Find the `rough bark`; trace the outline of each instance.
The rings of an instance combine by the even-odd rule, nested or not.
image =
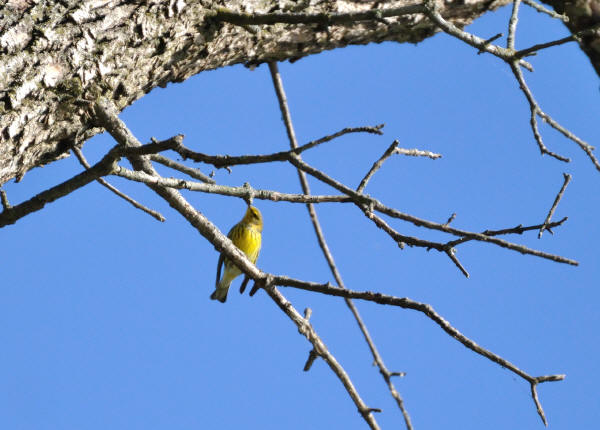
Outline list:
[[[569,19],[566,25],[573,35],[574,34],[600,24],[600,0],[573,0],[569,1],[547,0],[542,0],[546,3],[552,6],[556,12],[566,15]],[[597,74],[600,75],[600,37],[589,35],[581,38],[579,45],[583,51],[588,57]]]
[[[94,100],[101,96],[111,98],[121,110],[156,87],[183,80],[202,71],[239,63],[252,66],[266,61],[292,59],[352,44],[364,44],[389,40],[416,43],[434,34],[436,30],[422,14],[338,26],[300,25],[238,26],[217,22],[210,18],[211,7],[224,6],[235,11],[258,12],[347,12],[379,7],[396,7],[412,4],[414,0],[371,2],[363,0],[325,1],[244,0],[219,1],[211,0],[5,0],[0,8],[0,185],[12,178],[20,179],[29,169],[45,164],[65,155],[73,144],[79,145],[99,131],[87,114],[81,100]],[[506,4],[510,0],[464,0],[445,3],[444,16],[459,26],[464,26],[483,13]]]

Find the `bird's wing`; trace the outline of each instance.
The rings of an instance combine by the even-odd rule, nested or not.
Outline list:
[[[225,258],[223,254],[220,254],[218,261],[217,268],[216,281],[215,285],[218,286],[220,280],[221,270],[222,267],[224,262],[224,258]]]

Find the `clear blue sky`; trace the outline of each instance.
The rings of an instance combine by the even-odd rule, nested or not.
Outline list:
[[[351,126],[386,124],[384,136],[348,136],[304,154],[307,161],[354,187],[374,161],[395,138],[406,148],[421,148],[444,154],[436,161],[395,156],[387,162],[365,191],[406,212],[442,223],[456,211],[455,226],[474,231],[541,223],[563,181],[562,172],[574,175],[554,218],[570,217],[564,226],[538,240],[534,232],[511,240],[579,260],[580,267],[565,266],[477,242],[459,247],[458,255],[472,276],[466,280],[444,255],[419,249],[400,249],[351,206],[322,205],[317,208],[328,240],[348,288],[376,290],[429,303],[463,333],[532,374],[567,373],[566,381],[540,385],[540,396],[552,429],[593,428],[600,419],[598,396],[598,314],[600,174],[576,146],[545,126],[540,126],[548,147],[574,159],[570,165],[540,155],[529,127],[529,109],[508,68],[490,55],[476,55],[473,49],[443,34],[415,46],[388,43],[343,49],[280,65],[300,143]],[[318,360],[308,374],[301,371],[311,346],[262,291],[253,298],[237,295],[238,279],[225,306],[210,300],[218,257],[212,246],[157,197],[140,185],[109,177],[111,183],[168,217],[162,225],[97,185],[91,185],[2,230],[0,309],[0,426],[5,429],[357,429],[366,428],[349,397],[324,362]],[[524,380],[464,348],[418,312],[363,303],[357,304],[390,370],[408,372],[406,377],[395,381],[417,429],[543,429]],[[184,133],[186,146],[210,154],[270,153],[288,146],[266,65],[252,71],[240,66],[204,73],[183,83],[154,91],[124,111],[121,116],[141,141]],[[525,76],[545,110],[591,144],[600,143],[598,76],[574,44],[555,48],[530,59],[537,71]],[[368,406],[384,409],[376,417],[382,428],[403,428],[401,417],[348,310],[340,299],[282,289],[298,310],[313,308],[312,324],[348,372]],[[256,201],[265,218],[263,249],[257,265],[263,270],[319,282],[332,280],[317,245],[304,205]],[[296,171],[286,164],[217,170],[217,183],[299,192]],[[72,157],[27,174],[21,183],[4,186],[13,204],[82,170]],[[185,192],[185,196],[225,232],[244,214],[243,200]],[[561,24],[524,8],[517,36],[518,48],[567,35]],[[468,29],[485,38],[506,30],[508,8],[478,20]],[[98,160],[115,142],[103,134],[88,142],[83,149],[90,162]],[[441,235],[392,221],[402,233],[441,239]],[[311,180],[314,193],[332,193],[328,188]]]

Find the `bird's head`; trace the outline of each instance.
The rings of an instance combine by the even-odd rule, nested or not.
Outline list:
[[[263,221],[261,212],[257,208],[253,206],[249,206],[244,217],[243,221],[258,228],[261,232],[263,227]]]

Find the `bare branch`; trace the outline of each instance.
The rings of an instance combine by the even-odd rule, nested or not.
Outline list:
[[[353,202],[348,196],[342,195],[312,195],[281,193],[281,192],[269,190],[255,189],[250,186],[244,186],[234,187],[190,181],[176,178],[166,178],[158,176],[153,176],[141,171],[133,171],[121,166],[116,166],[110,174],[118,176],[134,181],[150,185],[155,185],[177,189],[184,189],[193,191],[237,197],[244,199],[254,198],[253,199],[276,201],[285,201],[293,203],[324,203],[329,202],[344,203]]]
[[[544,222],[540,228],[538,235],[538,239],[540,239],[544,230],[548,228],[549,223],[553,215],[555,210],[563,196],[565,190],[572,177],[569,174],[563,173],[564,178],[564,182],[561,188],[556,196],[554,201],[552,205]]]
[[[196,162],[201,162],[213,165],[218,168],[222,168],[228,166],[254,164],[280,161],[279,162],[287,161],[291,155],[298,155],[307,150],[346,134],[353,133],[367,133],[381,135],[381,129],[384,125],[378,125],[371,127],[360,127],[346,128],[333,134],[308,143],[288,151],[283,151],[271,154],[234,156],[224,155],[209,155],[193,151],[180,144],[178,145],[174,144],[169,148],[177,152],[185,159],[190,159]]]
[[[501,239],[463,230],[457,229],[447,225],[425,220],[399,211],[384,205],[378,200],[366,195],[356,192],[350,188],[333,179],[317,169],[309,165],[297,157],[291,156],[290,161],[293,165],[301,169],[310,175],[329,185],[352,198],[353,202],[363,210],[362,206],[366,205],[380,212],[392,217],[404,220],[418,226],[445,232],[454,235],[462,237],[467,237],[474,240],[496,244],[496,245],[522,253],[532,255],[557,262],[573,265],[579,265],[576,261],[571,259],[537,250],[531,249],[523,245],[515,244]],[[437,249],[438,247],[434,245],[433,248]],[[441,251],[445,251],[445,249],[439,249]]]
[[[313,349],[328,365],[342,383],[358,408],[359,412],[371,429],[380,429],[372,414],[372,412],[381,410],[370,408],[365,405],[349,377],[343,368],[329,351],[312,326],[305,318],[303,318],[285,297],[267,280],[262,287],[278,306],[296,325],[299,332],[309,340],[313,345]]]
[[[138,209],[139,209],[147,213],[159,221],[164,222],[165,218],[158,212],[148,208],[142,205],[122,192],[102,178],[98,178],[95,180],[118,196],[122,198]],[[91,168],[85,157],[79,148],[73,146],[72,150],[79,162],[87,169]]]
[[[217,250],[235,263],[237,267],[250,277],[255,280],[255,285],[264,288],[278,306],[296,325],[301,334],[303,334],[340,380],[357,407],[363,418],[373,430],[379,429],[370,409],[365,405],[348,376],[342,367],[328,350],[323,342],[312,327],[295,309],[291,304],[272,284],[272,276],[259,270],[225,235],[201,213],[197,211],[175,190],[157,185],[149,185],[154,191],[162,197],[210,242],[214,245]],[[119,118],[115,108],[108,100],[101,99],[94,105],[94,111],[98,120],[121,146],[140,147],[140,143]],[[157,175],[149,161],[141,157],[131,157],[130,161],[135,169],[143,170],[149,175]]]
[[[402,398],[391,381],[390,374],[357,308],[350,299],[345,299],[345,303],[352,313],[379,369],[392,395],[396,401],[403,415],[407,430],[412,430],[412,424]],[[270,72],[289,140],[291,149],[296,149],[298,145],[284,88],[277,64],[272,62],[269,66]],[[333,256],[329,248],[320,224],[316,210],[312,204],[308,203],[307,208],[320,248],[337,283],[343,288],[345,287],[341,274],[338,269]],[[310,189],[306,175],[302,170],[297,168],[298,177],[304,194],[310,194]],[[317,356],[317,352],[314,348],[310,353],[304,368],[305,372],[309,370]],[[389,156],[398,143],[394,142],[386,152],[390,152]],[[311,314],[307,312],[307,319]]]
[[[411,309],[422,313],[437,324],[448,334],[469,349],[482,356],[507,369],[529,382],[532,388],[532,397],[539,415],[546,425],[546,418],[534,388],[538,383],[564,380],[566,375],[562,374],[534,377],[500,356],[482,347],[472,340],[464,335],[434,310],[432,306],[409,299],[396,297],[369,291],[354,291],[326,284],[320,284],[301,281],[282,276],[274,276],[272,283],[277,285],[296,288],[340,297],[365,300],[381,304],[396,306],[406,309]]]
[[[494,236],[510,234],[518,234],[520,235],[527,231],[536,230],[540,229],[544,225],[542,224],[523,227],[522,225],[511,228],[496,230],[486,230],[480,233],[487,236]],[[450,248],[455,247],[456,245],[470,241],[472,239],[465,237],[448,242],[443,247]],[[549,223],[545,229],[550,229],[555,227],[560,226],[569,218],[565,217],[560,220],[556,222]]]
[[[583,37],[590,36],[597,36],[597,33],[600,28],[600,25],[597,24],[589,28],[575,33],[569,36],[556,40],[544,43],[534,45],[526,49],[520,50],[515,53],[515,57],[520,58],[530,55],[533,55],[540,50],[556,46],[575,41],[580,42]]]
[[[566,23],[570,20],[569,19],[566,15],[563,15],[559,14],[552,10],[548,9],[542,5],[538,3],[533,0],[523,0],[523,4],[524,3],[533,8],[537,10],[538,12],[546,14],[552,17],[560,20]]]
[[[515,46],[515,37],[518,20],[518,13],[521,0],[513,0],[513,6],[511,16],[509,22],[507,41],[507,49],[514,50]]]
[[[570,161],[570,160],[550,152],[546,148],[542,142],[536,125],[535,115],[539,116],[552,127],[577,144],[584,150],[599,172],[600,170],[600,163],[593,153],[594,147],[585,142],[563,127],[554,120],[542,110],[525,82],[522,72],[516,64],[513,61],[510,65],[523,93],[529,102],[532,116],[531,120],[532,128],[542,154],[546,153],[562,161]]]
[[[486,40],[460,29],[450,22],[445,20],[439,12],[436,0],[425,0],[424,2],[427,16],[442,30],[448,34],[461,40],[469,45],[474,47],[481,51],[487,52],[508,62],[514,61],[514,51],[511,49],[504,48],[490,43]],[[518,64],[533,72],[533,67],[528,63],[521,59]]]
[[[45,205],[65,196],[82,187],[109,173],[120,156],[121,148],[114,147],[97,163],[89,169],[67,180],[36,195],[28,200],[17,205],[8,207],[4,206],[4,210],[0,214],[0,228],[14,223],[19,219],[34,212],[41,210]]]
[[[444,225],[447,226],[451,224],[456,218],[457,214],[456,213],[452,213],[452,214],[448,219]]]
[[[471,277],[470,276],[468,272],[460,262],[456,256],[455,251],[452,247],[451,249],[447,249],[445,252],[458,268],[465,276],[467,278]]]
[[[433,159],[437,159],[442,157],[442,155],[434,152],[416,149],[415,149],[396,148],[395,153],[408,156],[419,157],[427,157]]]
[[[193,178],[209,184],[214,184],[216,181],[204,174],[198,169],[186,166],[171,159],[161,155],[157,154],[150,155],[150,159],[172,169],[179,171]]]

